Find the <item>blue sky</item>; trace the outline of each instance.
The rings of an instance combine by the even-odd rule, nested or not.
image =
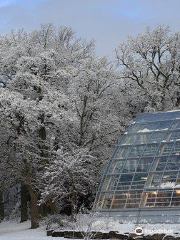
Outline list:
[[[143,32],[147,25],[154,29],[157,25],[161,24],[170,26],[173,31],[180,31],[180,16],[179,12],[180,6],[180,0],[0,0],[0,34],[4,34],[13,29],[24,28],[29,31],[39,27],[40,23],[53,23],[57,26],[67,26],[71,27],[76,31],[77,35],[89,40],[94,39],[96,40],[96,49],[99,56],[107,55],[111,57],[116,46],[120,43],[126,40],[127,36],[131,35],[135,36],[139,33]]]

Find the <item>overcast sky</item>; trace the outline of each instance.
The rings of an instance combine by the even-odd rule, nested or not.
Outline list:
[[[95,38],[96,42],[96,49],[99,56],[107,55],[112,56],[115,47],[121,42],[125,41],[128,35],[136,35],[143,32],[147,25],[153,28],[160,24],[169,25],[173,31],[180,31],[180,0],[0,0],[0,33],[2,34],[6,33],[12,29],[24,28],[28,31],[39,27],[40,23],[53,23],[58,26],[67,26],[71,27],[75,30],[77,35],[90,40]]]

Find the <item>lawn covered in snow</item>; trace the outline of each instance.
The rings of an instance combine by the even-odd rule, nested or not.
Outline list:
[[[179,236],[180,234],[180,225],[178,224],[145,224],[139,224],[139,225],[131,223],[125,223],[121,224],[117,221],[114,219],[108,218],[110,219],[103,219],[103,218],[94,222],[94,229],[102,231],[102,232],[117,231],[122,234],[134,233],[136,228],[139,227],[143,228],[144,235],[151,235],[161,233],[165,233],[166,235],[170,235]],[[24,223],[19,223],[16,221],[3,221],[0,225],[0,240],[51,240],[53,239],[62,240],[65,238],[59,237],[54,238],[47,236],[46,237],[46,233],[45,226],[41,227],[37,229],[30,229],[30,221],[28,221]]]
[[[60,237],[54,238],[46,236],[46,231],[42,228],[34,229],[30,229],[30,221],[24,222],[25,223],[20,223],[13,221],[5,221],[1,223],[0,224],[0,240],[48,240],[55,239],[59,240],[60,239],[62,240],[63,238],[58,238]]]

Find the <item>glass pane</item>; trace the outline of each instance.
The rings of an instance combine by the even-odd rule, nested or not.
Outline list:
[[[158,151],[158,155],[165,156],[163,155],[168,156],[169,156],[172,151],[173,145],[175,144],[171,143],[163,143],[165,144],[161,144],[160,149]]]
[[[125,160],[114,160],[110,166],[107,173],[110,174],[114,173],[115,174],[120,173],[122,170],[124,163],[125,165]]]
[[[176,183],[176,180],[178,172],[165,172],[162,178],[162,181],[160,185],[160,188],[174,188]]]
[[[178,139],[180,139],[180,131],[171,131],[173,132],[169,132],[166,136],[166,141],[174,141]]]
[[[175,170],[180,169],[180,154],[179,156],[173,155],[175,156],[170,156],[167,163],[166,168],[166,170]]]
[[[140,114],[135,120],[139,122],[143,122],[147,121],[145,122],[152,121],[159,121],[176,119],[180,117],[179,115],[180,115],[179,111],[174,111],[176,112],[171,112],[155,113],[150,113],[152,114],[146,113]]]
[[[101,201],[102,201],[102,208],[105,209],[110,209],[112,200],[113,198],[113,194],[109,193],[105,193],[104,196]]]
[[[114,191],[118,182],[119,176],[117,175],[113,175],[115,176],[111,176],[108,187],[108,190],[113,191]]]
[[[133,144],[135,139],[134,139],[133,135],[129,135],[128,134],[124,135],[124,136],[121,142],[120,141],[120,145],[126,145]]]
[[[140,199],[142,195],[142,191],[129,191],[128,199],[132,199],[131,200],[135,198],[136,199]]]
[[[147,132],[149,133],[145,133],[131,134],[127,134],[125,138],[122,140],[121,145],[126,145],[133,144],[131,145],[135,144],[137,145],[138,144],[143,144],[148,143],[151,138],[152,134],[152,133]]]
[[[139,208],[140,201],[139,200],[135,200],[137,201],[133,203],[128,203],[126,204],[126,208]]]
[[[148,172],[152,164],[153,160],[153,158],[149,158],[148,157],[140,159],[137,169],[137,172]]]
[[[133,184],[136,182],[140,183],[144,183],[147,179],[147,173],[135,173],[133,180]]]
[[[140,123],[132,125],[132,128],[128,131],[131,133],[142,133],[154,131],[157,127],[159,123],[160,122],[154,122],[152,123]]]
[[[178,174],[178,179],[177,177],[175,188],[180,188],[180,171]]]
[[[131,125],[131,126],[128,132],[131,133],[136,133],[140,130],[145,128],[147,124],[148,123],[138,123]]]
[[[148,113],[145,113],[138,115],[136,119],[138,122],[144,122],[155,121],[159,121],[164,119],[165,118],[165,114],[164,113],[160,113],[152,114],[154,113],[150,114]]]
[[[119,181],[120,182],[123,184],[127,184],[131,183],[133,176],[133,174],[121,174]]]
[[[137,145],[138,144],[144,144],[148,143],[151,138],[152,134],[152,133],[147,132],[149,133],[134,134],[133,137],[134,141],[132,142]]]
[[[123,161],[116,161],[116,166],[114,172],[116,174],[121,173],[124,165],[125,163],[124,159]]]
[[[127,147],[123,146],[125,147],[118,147],[120,148],[116,151],[118,152],[116,153],[114,158],[119,159],[126,158],[128,155],[131,147],[125,146]]]
[[[136,145],[138,146],[133,146],[131,150],[131,152],[130,152],[128,157],[130,158],[131,157],[140,157],[142,154],[145,147],[143,144],[143,146],[141,145]]]
[[[163,131],[165,132],[154,132],[151,139],[150,138],[150,142],[159,142],[163,141],[167,133],[168,132]]]
[[[128,194],[127,192],[123,192],[121,193],[115,193],[114,197],[113,198],[111,208],[114,209],[123,208],[125,207],[126,201]]]
[[[155,206],[159,207],[163,207],[170,206],[171,198],[172,195],[172,191],[159,191],[157,195],[156,200]]]
[[[123,173],[134,172],[136,171],[134,170],[136,170],[139,159],[132,159],[130,160],[126,160],[123,170]]]
[[[174,190],[172,198],[171,206],[180,206],[180,189],[175,189],[177,190]]]
[[[163,173],[151,173],[149,177],[149,183],[150,181],[149,187],[158,187],[160,185]],[[147,183],[148,185],[148,182]]]
[[[180,127],[180,120],[175,120],[172,126],[172,129],[179,129]]]
[[[101,209],[102,207],[102,206],[104,199],[105,194],[103,193],[101,193],[99,198],[98,199],[96,206],[97,209]]]
[[[168,157],[164,156],[165,157],[159,157],[155,158],[154,162],[152,166],[151,171],[163,171],[165,169]]]
[[[109,167],[107,171],[108,174],[112,174],[114,172],[116,165],[117,164],[115,160],[113,161],[112,161],[110,166]]]
[[[106,176],[106,177],[103,183],[102,187],[102,191],[104,191],[108,190],[109,186],[112,176]]]
[[[120,178],[118,183],[117,190],[129,189],[129,187],[130,187],[133,176],[133,174],[121,174]]]
[[[158,130],[163,131],[168,130],[171,126],[173,121],[171,120],[167,121],[162,121],[158,126],[156,130],[157,132]]]
[[[147,173],[135,173],[132,184],[131,189],[143,189],[145,184],[147,180]]]
[[[145,149],[143,155],[146,156],[154,156],[156,154],[158,146],[157,144],[148,144]]]
[[[180,155],[180,141],[177,141],[174,146],[173,149],[172,154],[179,155]]]
[[[148,207],[154,207],[155,202],[157,194],[157,191],[153,191],[151,192],[146,192],[145,195],[145,206]]]
[[[130,191],[128,195],[127,203],[126,208],[138,208],[140,204],[142,192],[140,191]]]
[[[133,185],[131,185],[130,190],[143,190],[144,188],[144,183],[139,184],[133,183]],[[135,184],[135,185],[134,186],[134,184]]]

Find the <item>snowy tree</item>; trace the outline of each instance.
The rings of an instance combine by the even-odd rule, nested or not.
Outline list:
[[[100,180],[101,174],[119,137],[130,120],[138,113],[144,110],[144,103],[145,95],[140,87],[133,87],[130,81],[118,80],[119,76],[113,65],[104,57],[99,59],[94,55],[94,42],[88,42],[76,37],[72,29],[65,27],[57,29],[51,24],[42,25],[40,29],[28,33],[22,29],[0,37],[0,77],[5,83],[0,90],[0,131],[2,142],[1,156],[0,167],[6,170],[6,176],[3,175],[3,171],[0,172],[3,185],[7,188],[10,186],[21,185],[21,209],[22,221],[27,218],[27,191],[30,196],[32,227],[38,227],[38,213],[43,213],[43,204],[48,205],[54,211],[55,203],[62,209],[69,205],[72,213],[77,211],[84,201],[88,202],[87,207],[91,205],[88,201],[92,202],[95,195],[95,190]]]
[[[68,160],[72,165],[68,172],[70,178],[71,173],[76,178],[76,182],[74,186],[77,190],[75,195],[72,190],[73,184],[68,180],[71,187],[66,188],[67,194],[63,196],[64,201],[76,202],[76,198],[85,198],[89,193],[94,194],[94,183],[87,185],[87,192],[85,189],[88,177],[92,179],[94,175],[93,167],[98,171],[102,166],[103,161],[108,159],[106,154],[100,158],[101,153],[112,140],[110,133],[114,131],[118,132],[119,124],[116,118],[111,114],[110,104],[107,97],[111,95],[111,87],[114,83],[116,75],[112,67],[105,58],[101,59],[95,58],[93,50],[94,46],[93,42],[88,43],[80,39],[76,39],[72,30],[67,28],[61,28],[57,31],[52,24],[42,25],[41,29],[30,33],[24,31],[12,32],[1,39],[0,52],[1,50],[1,67],[0,72],[1,78],[7,78],[6,87],[1,89],[0,94],[1,120],[3,123],[1,127],[1,135],[3,135],[3,128],[5,128],[5,139],[7,139],[4,150],[7,148],[8,157],[2,161],[3,167],[9,169],[6,186],[21,184],[21,194],[25,186],[31,198],[31,215],[32,227],[38,227],[38,216],[39,208],[37,203],[40,198],[40,194],[44,191],[44,172],[46,168],[53,168],[59,159],[60,165],[65,172]],[[80,170],[85,169],[85,164],[89,170],[82,175],[82,180],[73,167],[73,158]],[[58,153],[63,147],[64,151],[64,161],[61,156],[58,159]],[[87,158],[83,166],[81,164],[86,155]],[[100,174],[96,174],[96,182],[97,184]],[[63,179],[60,178],[62,182],[60,186],[64,185]],[[59,188],[59,195],[63,190]],[[49,184],[49,190],[53,186]],[[28,205],[24,201],[24,206]],[[109,132],[110,125],[112,127]],[[21,201],[21,209],[23,204]]]
[[[77,149],[72,152],[67,152],[62,148],[55,152],[54,153],[54,159],[46,169],[45,173],[43,177],[45,187],[42,193],[42,202],[44,202],[51,205],[53,201],[54,202],[58,203],[60,209],[66,207],[65,205],[69,206],[72,214],[77,214],[77,208],[80,207],[80,198],[85,196],[95,190],[97,186],[97,182],[99,173],[99,168],[97,159],[89,154],[89,151],[86,149]]]
[[[38,105],[36,101],[24,99],[22,94],[10,92],[6,89],[0,96],[0,101],[3,108],[3,114],[7,124],[11,126],[11,130],[9,138],[11,139],[9,143],[13,148],[14,156],[9,160],[8,164],[11,163],[11,166],[13,175],[9,175],[10,179],[13,179],[14,184],[18,182],[26,186],[28,190],[31,197],[31,213],[32,227],[36,226],[36,216],[32,217],[33,214],[37,214],[37,202],[38,198],[37,181],[38,183],[37,173],[43,169],[48,162],[50,158],[50,146],[52,142],[51,140],[55,131],[56,127],[60,125],[52,127],[53,118],[55,120],[54,124],[59,121],[63,121],[63,111],[65,110],[60,109],[60,103],[56,95],[56,103],[50,101],[50,95],[47,101],[40,101]],[[62,97],[61,100],[62,103]]]
[[[116,50],[118,63],[121,71],[122,77],[126,81],[130,80],[130,81],[134,82],[134,87],[141,90],[144,94],[146,101],[147,105],[146,107],[154,108],[156,110],[172,109],[179,106],[180,102],[179,94],[179,83],[180,73],[179,69],[180,59],[180,37],[179,33],[172,34],[169,28],[163,26],[159,26],[156,30],[151,31],[148,27],[145,33],[139,35],[135,38],[130,37],[127,42],[120,45]]]
[[[112,117],[112,90],[117,81],[116,82],[117,75],[112,65],[108,62],[106,58],[102,58],[97,60],[92,57],[91,58],[84,60],[80,66],[76,70],[74,67],[73,72],[72,80],[70,81],[68,91],[70,98],[72,102],[73,110],[76,116],[78,121],[75,126],[75,129],[70,129],[71,141],[75,144],[80,147],[88,147],[91,152],[92,148],[94,152],[97,151],[98,157],[107,158],[105,150],[112,139],[110,141],[111,134],[115,134],[119,131],[120,123],[115,115]],[[101,150],[99,153],[97,149]]]

